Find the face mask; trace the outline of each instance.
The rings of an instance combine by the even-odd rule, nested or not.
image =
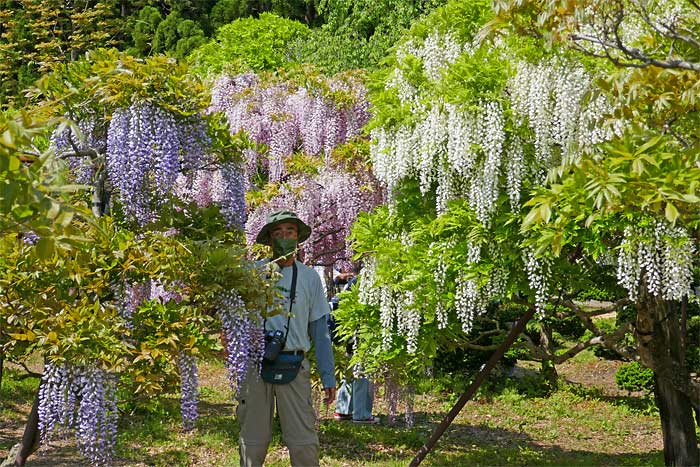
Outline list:
[[[286,257],[290,255],[295,252],[298,243],[296,239],[274,238],[272,241],[273,257],[275,258]]]

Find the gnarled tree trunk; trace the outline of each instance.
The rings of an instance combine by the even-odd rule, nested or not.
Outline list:
[[[693,410],[700,405],[700,391],[697,384],[693,383],[682,359],[681,326],[677,304],[649,294],[643,286],[637,305],[637,317],[635,333],[641,361],[655,372],[655,394],[660,413],[664,445],[665,464],[669,466],[700,466],[700,453],[693,414]]]

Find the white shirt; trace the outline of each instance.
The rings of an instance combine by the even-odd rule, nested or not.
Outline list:
[[[298,350],[309,351],[311,344],[308,328],[309,323],[317,320],[327,315],[330,309],[320,277],[316,271],[300,262],[295,260],[297,268],[297,280],[295,298],[292,308],[292,315],[289,326],[290,327],[284,350]],[[275,285],[281,289],[284,299],[282,303],[283,313],[267,318],[265,325],[266,332],[272,330],[280,330],[285,334],[288,316],[293,267],[289,266],[281,269],[282,276]]]

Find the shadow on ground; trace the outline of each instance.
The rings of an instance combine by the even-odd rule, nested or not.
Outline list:
[[[591,450],[566,450],[554,445],[544,445],[535,441],[526,434],[492,427],[452,423],[432,451],[427,455],[421,465],[428,466],[585,466],[664,465],[662,451],[652,451],[645,453],[625,453],[613,454],[595,451],[595,446],[591,446]],[[321,448],[328,458],[339,460],[344,465],[362,466],[366,464],[383,465],[382,460],[393,463],[401,457],[406,461],[400,465],[408,465],[421,447],[429,438],[437,424],[425,421],[434,414],[416,413],[417,424],[409,431],[401,424],[395,428],[384,425],[368,427],[359,427],[348,422],[326,422],[322,425]]]

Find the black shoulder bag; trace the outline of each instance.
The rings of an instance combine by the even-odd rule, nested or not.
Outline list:
[[[297,277],[297,270],[296,263],[293,263],[293,268],[288,319],[286,327],[286,332],[283,337],[281,331],[269,332],[265,331],[265,349],[262,363],[261,374],[263,381],[272,384],[287,384],[293,381],[296,377],[300,369],[304,356],[304,351],[281,351],[285,344],[288,336],[293,304],[295,297]]]

